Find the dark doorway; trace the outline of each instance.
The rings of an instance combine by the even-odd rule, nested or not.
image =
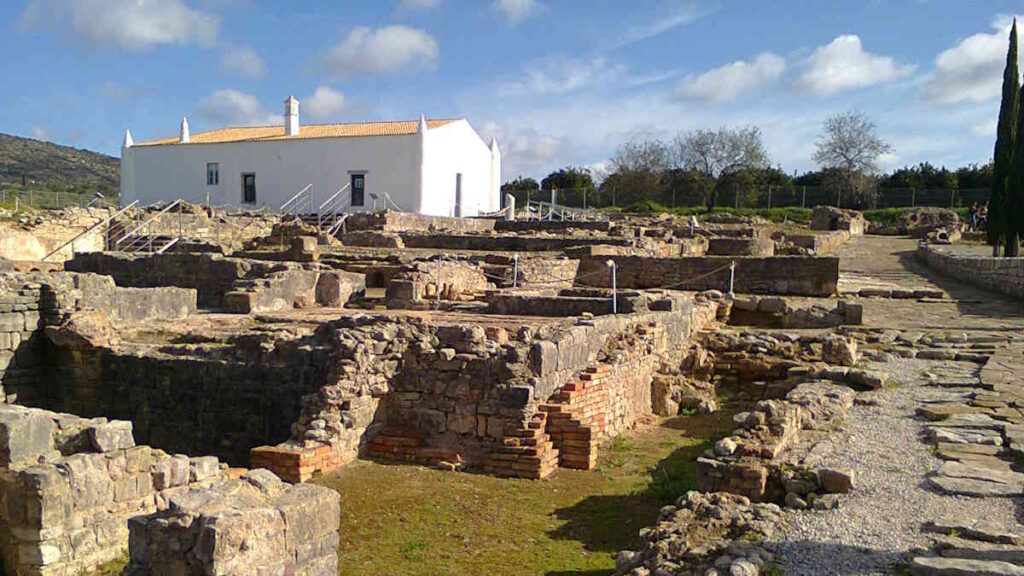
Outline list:
[[[462,217],[463,213],[462,206],[462,173],[456,173],[455,194],[455,199],[454,216],[458,217]]]
[[[242,203],[256,203],[256,194],[255,173],[244,173],[241,175],[242,179]]]
[[[351,206],[365,206],[365,174],[351,174]]]

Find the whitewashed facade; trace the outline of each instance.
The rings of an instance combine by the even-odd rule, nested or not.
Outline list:
[[[387,208],[438,216],[470,216],[499,210],[501,157],[496,140],[487,145],[465,119],[385,122],[300,126],[297,101],[291,96],[285,103],[284,121],[280,126],[229,128],[191,134],[184,118],[178,137],[135,143],[127,130],[121,156],[121,202],[125,204],[137,199],[143,204],[181,199],[233,206],[242,209],[277,208],[311,183],[314,208],[347,185],[344,194],[352,212]]]

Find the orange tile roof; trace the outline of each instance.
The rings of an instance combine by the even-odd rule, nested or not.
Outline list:
[[[395,121],[337,124],[302,125],[298,136],[286,136],[284,125],[253,127],[229,127],[191,134],[189,144],[203,144],[254,141],[266,141],[299,139],[410,135],[418,131],[419,120],[407,121]],[[179,144],[177,136],[136,143],[133,146],[149,146]],[[428,129],[434,129],[457,121],[457,119],[437,119],[427,121]]]

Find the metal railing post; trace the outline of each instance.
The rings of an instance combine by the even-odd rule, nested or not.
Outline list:
[[[802,191],[801,208],[806,208],[806,186],[802,186]]]
[[[735,265],[735,261],[730,261],[730,268],[729,283],[728,296],[733,299],[735,295],[734,292]]]
[[[519,256],[517,252],[513,257],[514,262],[513,281],[513,289],[517,289],[518,273],[518,266]]]
[[[617,267],[615,261],[610,259],[605,263],[610,269],[611,277],[612,299],[612,315],[617,314]]]
[[[442,258],[439,254],[437,261],[436,280],[436,302],[438,306],[440,306],[441,300],[441,280],[442,262]]]
[[[771,207],[772,187],[771,185],[768,186],[767,199],[767,208],[770,209]]]
[[[911,190],[911,207],[915,207],[917,205],[915,204],[916,198],[916,189],[912,187]]]

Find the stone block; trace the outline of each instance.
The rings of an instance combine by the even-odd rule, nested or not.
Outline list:
[[[219,473],[219,463],[217,458],[213,456],[206,456],[202,457],[197,457],[189,458],[189,482],[196,482],[204,480]]]
[[[43,412],[10,405],[0,405],[0,465],[7,467],[33,464],[53,451],[53,421]]]
[[[93,449],[98,452],[105,453],[135,447],[132,431],[134,427],[130,421],[115,420],[95,425],[87,429],[88,436]]]

